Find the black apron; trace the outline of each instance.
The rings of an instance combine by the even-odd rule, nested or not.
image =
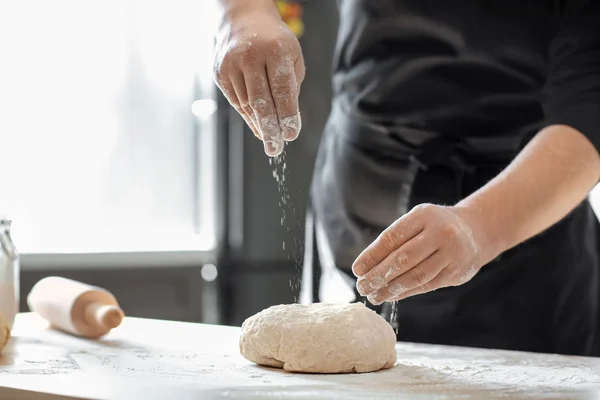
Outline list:
[[[599,344],[598,319],[598,302],[599,288],[597,238],[598,221],[586,200],[564,219],[543,233],[504,253],[486,266],[469,282],[461,286],[442,289],[397,302],[397,314],[391,323],[398,326],[398,340],[405,341],[579,355],[598,355]],[[316,165],[311,192],[312,212],[324,228],[337,266],[344,274],[351,277],[351,264],[359,253],[384,229],[408,210],[420,203],[454,204],[482,186],[501,171],[519,150],[522,144],[500,137],[496,138],[451,140],[432,133],[403,129],[394,130],[373,125],[350,116],[336,104],[326,127]],[[318,253],[312,251],[313,269],[319,269]],[[314,300],[318,301],[318,273],[314,280]],[[374,307],[390,317],[389,302],[382,309]]]
[[[333,73],[334,103],[319,152],[311,190],[312,214],[323,228],[336,267],[352,279],[351,265],[360,252],[394,221],[419,203],[452,205],[477,190],[504,169],[547,120],[541,105],[549,68],[548,46],[561,28],[566,2],[551,0],[536,2],[508,2],[497,0],[338,0],[341,15]],[[397,317],[398,340],[406,341],[583,355],[598,355],[600,334],[598,251],[598,221],[586,200],[565,218],[541,234],[508,251],[484,267],[469,283],[399,301]],[[312,252],[313,270],[318,270],[318,252]],[[570,10],[581,1],[569,0]],[[316,277],[314,295],[319,292]],[[389,304],[381,311],[389,313]]]

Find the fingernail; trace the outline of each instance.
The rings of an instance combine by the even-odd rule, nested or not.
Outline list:
[[[382,295],[378,292],[377,292],[372,295],[367,297],[368,300],[371,304],[375,305],[379,305],[382,303],[383,303],[381,296]]]
[[[283,146],[280,146],[278,142],[272,141],[264,141],[264,147],[265,153],[269,156],[273,157],[277,156],[281,153],[282,149]]]
[[[287,128],[283,128],[282,131],[282,135],[284,140],[289,141],[294,141],[299,136],[297,131],[292,130],[294,129]]]
[[[284,140],[291,141],[295,140],[298,136],[301,129],[301,125],[302,125],[300,113],[298,112],[296,115],[284,118],[280,122],[280,126]]]
[[[368,280],[364,279],[357,281],[357,288],[360,294],[364,296],[365,296],[372,292],[373,288]]]
[[[352,269],[353,273],[356,277],[362,277],[360,276],[364,275],[365,265],[362,263],[358,263],[354,265],[353,265]]]

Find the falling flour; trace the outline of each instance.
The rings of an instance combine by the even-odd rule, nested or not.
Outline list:
[[[390,324],[394,330],[395,334],[398,335],[399,324],[398,323],[398,301],[393,301],[391,304],[391,309],[389,323],[390,321]]]
[[[301,223],[297,217],[296,210],[291,201],[288,184],[289,178],[289,172],[287,164],[285,148],[279,156],[269,159],[269,163],[274,167],[273,172],[273,177],[276,181],[280,198],[278,205],[281,211],[280,224],[289,234],[290,227],[294,224],[301,229]],[[282,250],[286,255],[287,260],[293,261],[295,269],[295,275],[289,282],[290,288],[296,292],[300,290],[303,246],[303,243],[295,238],[292,239],[291,246],[286,244],[285,236],[282,242]],[[294,295],[294,301],[298,300],[296,295]]]

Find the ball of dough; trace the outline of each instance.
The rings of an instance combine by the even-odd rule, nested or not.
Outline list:
[[[295,304],[272,306],[247,319],[242,326],[240,341],[240,353],[250,361],[263,365],[280,368],[288,371],[314,373],[332,373],[369,372],[392,367],[396,361],[396,353],[395,349],[396,337],[392,327],[380,316],[360,303],[352,304],[338,304],[317,303],[308,305]]]
[[[0,354],[7,343],[10,337],[10,332],[11,334],[10,328],[7,322],[3,317],[0,313]]]

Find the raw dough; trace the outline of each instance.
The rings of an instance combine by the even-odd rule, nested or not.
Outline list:
[[[240,341],[240,351],[245,358],[258,364],[280,368],[289,371],[315,373],[332,373],[369,372],[392,367],[396,361],[396,353],[395,349],[396,337],[392,327],[380,316],[360,303],[352,304],[339,304],[318,303],[307,305],[296,304],[272,306],[247,319],[242,326]]]
[[[0,315],[0,352],[1,354],[2,350],[7,343],[10,337],[10,332],[11,334],[10,328],[7,322],[2,315],[1,313]]]

